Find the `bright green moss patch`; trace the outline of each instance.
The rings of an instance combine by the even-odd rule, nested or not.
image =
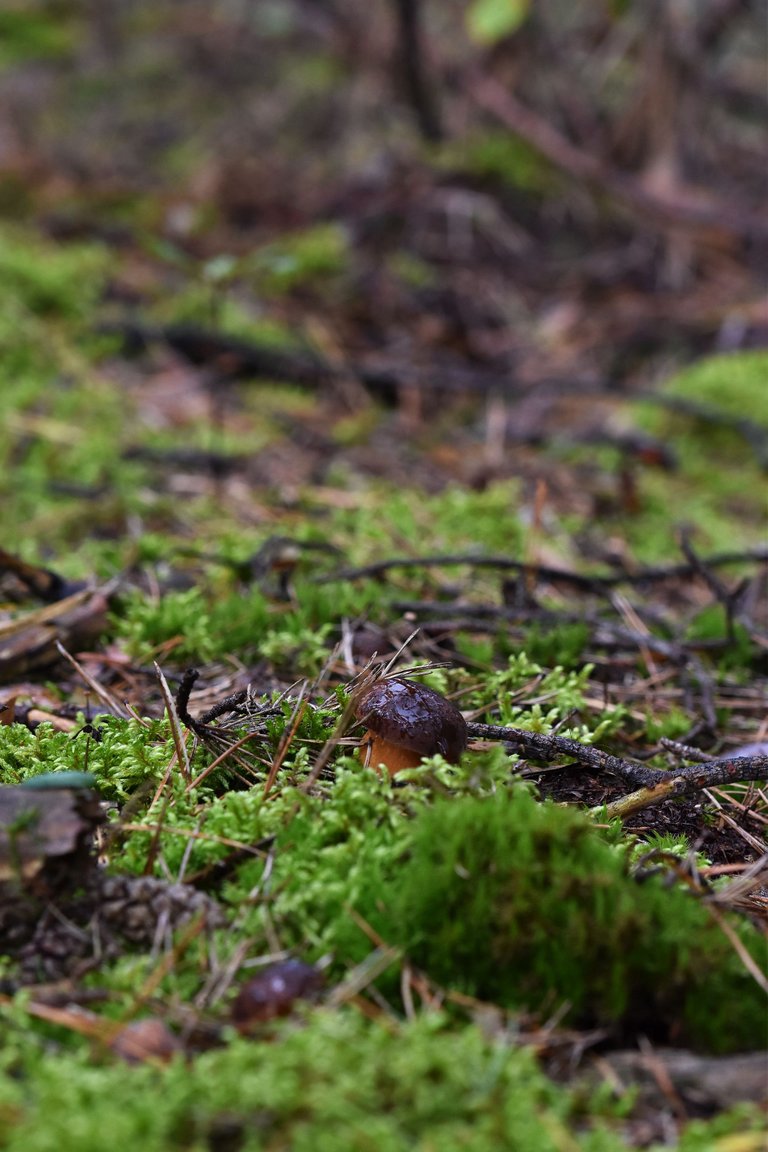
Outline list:
[[[572,1017],[658,1035],[661,1024],[683,1041],[715,1049],[760,1043],[764,1008],[759,991],[703,907],[687,894],[652,879],[640,885],[630,877],[624,849],[605,842],[583,815],[537,801],[524,789],[485,798],[457,797],[432,803],[430,790],[415,784],[393,793],[389,782],[349,761],[322,792],[307,796],[288,786],[265,801],[257,787],[208,800],[203,808],[176,795],[166,813],[163,864],[174,873],[185,853],[185,839],[174,845],[174,829],[195,824],[201,839],[185,863],[192,870],[228,852],[216,836],[248,844],[277,833],[268,876],[262,858],[243,865],[221,894],[238,921],[238,933],[219,933],[219,960],[247,934],[257,955],[275,935],[307,956],[334,951],[329,984],[372,950],[360,916],[444,987],[551,1014],[567,999]],[[610,1152],[623,1146],[605,1099],[557,1086],[544,1076],[530,1050],[510,1047],[501,1031],[494,1039],[455,1017],[427,1014],[403,1024],[386,1014],[372,1022],[352,1008],[317,1009],[246,1041],[225,1034],[223,1046],[164,1067],[125,1067],[65,1029],[30,1027],[22,1005],[0,1008],[4,1032],[0,1086],[0,1145],[30,1152],[101,1149],[105,1130],[120,1148],[206,1150],[230,1135],[242,1149],[417,1149],[574,1148]],[[89,985],[109,989],[105,1017],[130,1008],[157,961],[125,956],[89,979]],[[167,1004],[192,1002],[207,974],[205,945],[202,941],[180,956],[155,993]],[[747,1112],[718,1119],[720,1133],[752,1131],[759,1120]],[[120,856],[121,870],[143,863],[136,834]],[[381,983],[396,1008],[399,977],[397,960]],[[700,1125],[687,1144],[691,1152],[706,1149],[708,1128]],[[49,759],[57,751],[44,731],[42,750]],[[266,908],[271,925],[267,936],[260,918]],[[119,748],[106,734],[109,759]],[[748,931],[738,928],[748,948],[753,942]],[[466,787],[472,772],[456,770]],[[89,764],[104,778],[105,765]]]
[[[0,227],[0,281],[4,290],[15,303],[38,315],[78,319],[90,318],[96,297],[102,284],[107,262],[107,250],[94,245],[59,246],[33,238],[30,234]]]
[[[539,1070],[531,1053],[485,1039],[478,1028],[451,1029],[439,1015],[401,1026],[364,1020],[355,1010],[316,1010],[303,1025],[290,1024],[280,1028],[274,1042],[233,1040],[225,1048],[164,1068],[89,1064],[87,1053],[39,1054],[34,1080],[6,1081],[0,1087],[0,1143],[11,1152],[102,1152],[105,1139],[118,1148],[140,1148],[145,1152],[201,1152],[223,1146],[225,1132],[243,1150],[273,1149],[299,1152],[467,1152],[489,1152],[504,1147],[559,1152],[565,1147],[593,1152],[615,1152],[617,1138],[604,1127],[585,1124],[578,1137],[568,1131],[581,1110],[570,1093],[552,1084]]]
[[[664,383],[663,392],[669,396],[716,408],[739,420],[750,421],[768,427],[768,352],[756,350],[712,356],[691,365]],[[717,437],[724,436],[724,430],[716,430]]]
[[[262,247],[250,258],[246,272],[262,290],[277,295],[305,285],[316,285],[331,282],[347,269],[349,258],[349,241],[345,230],[337,224],[318,224],[310,228],[291,234],[285,234],[281,238]]]
[[[104,717],[99,719],[97,741],[85,733],[80,735],[57,731],[49,724],[41,724],[33,732],[21,724],[0,726],[0,785],[17,785],[47,772],[88,772],[94,775],[99,790],[108,799],[124,799],[146,780],[160,782],[173,756],[174,747],[166,721],[137,721]]]
[[[694,543],[701,552],[750,547],[764,533],[768,508],[765,468],[768,464],[768,354],[757,351],[714,356],[687,368],[663,383],[658,391],[672,402],[671,408],[639,400],[632,405],[639,424],[667,444],[678,462],[675,472],[648,471],[641,476],[642,509],[639,517],[626,519],[630,538],[637,541],[638,553],[645,559],[666,558],[677,550],[676,534],[683,523],[694,532]]]
[[[441,801],[419,815],[413,827],[411,845],[396,876],[358,908],[390,943],[399,945],[439,983],[491,1001],[549,1014],[569,1003],[569,1019],[590,1024],[608,1024],[722,1052],[759,1046],[764,1041],[765,995],[746,970],[706,907],[684,891],[667,888],[658,878],[639,883],[630,877],[625,853],[605,843],[581,813],[537,801],[523,789],[493,798]],[[745,945],[758,954],[762,938],[745,923],[739,925]]]
[[[469,136],[457,144],[451,143],[439,152],[438,163],[441,167],[456,168],[471,176],[484,178],[509,187],[532,193],[550,192],[559,178],[547,161],[524,141],[508,132],[498,131],[487,131]]]
[[[611,834],[609,843],[582,812],[538,801],[523,787],[508,788],[514,766],[501,749],[452,768],[438,759],[404,776],[400,790],[352,758],[336,762],[335,778],[310,795],[300,788],[334,723],[334,707],[306,710],[269,796],[260,786],[287,724],[292,723],[292,705],[286,700],[249,745],[251,788],[233,764],[224,766],[191,791],[177,769],[166,787],[163,803],[143,820],[149,827],[130,836],[112,865],[122,871],[144,872],[158,819],[163,827],[162,876],[195,873],[229,857],[235,845],[271,844],[268,874],[263,851],[248,857],[233,871],[220,895],[257,948],[268,949],[276,931],[283,946],[314,957],[330,956],[337,978],[370,955],[372,944],[364,924],[443,986],[512,1008],[550,1015],[569,1005],[568,1019],[581,1027],[606,1026],[618,1037],[648,1034],[659,1040],[716,1051],[748,1049],[763,1042],[764,995],[705,904],[680,887],[670,888],[660,876],[637,881],[631,873],[633,854]],[[91,772],[106,799],[125,799],[144,784],[155,785],[164,777],[175,756],[167,724],[107,719],[99,724],[101,739],[59,733],[44,724],[34,734],[19,725],[0,727],[0,780],[13,785],[56,771]],[[762,941],[746,920],[734,919],[731,924],[757,961]],[[399,963],[395,954],[381,986],[397,1005]],[[209,763],[210,756],[200,748],[191,767],[195,775]],[[181,967],[177,976],[192,997],[194,974]],[[220,943],[227,952],[233,943],[225,932]],[[567,688],[573,675],[555,671]]]
[[[497,0],[473,0],[468,9],[465,18],[468,30],[473,39],[483,45],[492,45],[517,31],[529,16],[530,0],[513,0],[502,3]]]
[[[333,519],[339,536],[353,544],[355,562],[365,563],[382,556],[385,547],[391,555],[420,557],[433,553],[472,555],[502,551],[510,555],[516,555],[524,539],[524,529],[519,516],[520,491],[518,481],[512,480],[494,483],[482,492],[475,492],[452,483],[436,494],[420,493],[416,499],[411,488],[386,484],[369,483],[360,495],[359,506],[339,509]],[[479,584],[486,578],[498,588],[498,573],[485,577],[481,570],[472,573],[473,584]],[[466,575],[467,567],[450,565],[440,575]],[[390,574],[389,583],[403,580],[399,570]],[[471,525],[471,547],[467,547],[468,525]],[[397,553],[392,548],[392,540],[398,541]]]
[[[62,246],[44,242],[22,230],[0,227],[0,390],[5,404],[0,432],[0,496],[3,506],[4,546],[27,550],[36,540],[68,556],[79,534],[92,536],[101,525],[114,534],[128,512],[142,506],[140,468],[121,459],[125,424],[132,413],[130,399],[98,376],[93,363],[105,352],[104,341],[93,336],[94,313],[106,279],[108,251],[95,245]],[[89,493],[101,497],[98,502],[87,503]]]
[[[351,761],[340,772],[330,794],[321,799],[302,797],[298,812],[278,838],[275,873],[273,881],[274,912],[289,940],[301,949],[310,947],[318,956],[330,950],[337,952],[341,967],[362,961],[371,949],[370,940],[364,936],[354,918],[354,911],[362,900],[362,893],[385,889],[398,858],[407,846],[407,824],[403,811],[392,802],[389,782]]]
[[[160,647],[164,647],[176,662],[199,664],[238,653],[241,658],[257,653],[273,662],[276,667],[306,675],[315,675],[325,663],[332,647],[336,627],[331,621],[336,613],[360,614],[371,607],[371,597],[365,586],[348,585],[343,587],[308,585],[299,589],[299,598],[294,604],[274,599],[257,588],[238,593],[219,595],[195,587],[181,592],[169,592],[153,602],[138,592],[129,594],[114,611],[113,622],[117,634],[125,640],[129,649],[136,657],[145,659]]]
[[[226,1148],[303,1152],[494,1152],[499,1148],[612,1152],[627,1146],[610,1124],[610,1106],[554,1084],[541,1073],[531,1052],[487,1037],[475,1025],[457,1029],[438,1013],[404,1025],[366,1020],[354,1010],[316,1010],[302,1022],[278,1026],[272,1039],[232,1040],[227,1046],[166,1067],[132,1067],[91,1058],[87,1050],[57,1052],[50,1040],[45,1049],[24,1033],[24,1013],[3,1011],[7,1050],[35,1071],[33,1077],[6,1076],[0,1083],[0,1144],[11,1152],[102,1152],[106,1136],[115,1147],[155,1152],[202,1152]],[[711,1152],[711,1136],[759,1130],[760,1118],[749,1109],[719,1117],[714,1127],[693,1124],[683,1146],[688,1152]],[[4,1062],[8,1071],[19,1071],[12,1058]]]
[[[0,69],[26,61],[49,60],[69,55],[75,46],[77,32],[72,19],[67,15],[66,6],[57,5],[59,10],[53,20],[50,12],[45,12],[46,4],[15,4],[11,2],[5,11],[0,12]]]

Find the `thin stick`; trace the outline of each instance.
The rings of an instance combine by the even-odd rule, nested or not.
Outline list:
[[[475,738],[505,741],[512,746],[511,751],[520,751],[535,759],[550,762],[561,757],[567,757],[599,773],[610,772],[643,790],[649,804],[665,798],[721,785],[768,778],[768,755],[727,757],[677,768],[673,772],[653,768],[615,756],[573,739],[552,734],[535,733],[516,728],[470,722],[467,726],[470,738]],[[640,793],[635,793],[635,799],[626,796],[615,804],[633,802],[644,808],[647,804],[639,802]]]
[[[395,0],[398,23],[400,56],[406,92],[416,117],[422,137],[429,142],[436,142],[442,139],[443,134],[434,91],[429,85],[424,61],[421,0]]]
[[[546,580],[560,581],[588,590],[602,588],[610,588],[624,584],[637,585],[660,582],[672,578],[695,575],[698,569],[688,562],[615,573],[585,573],[517,560],[508,556],[459,553],[455,554],[397,557],[354,568],[344,568],[314,578],[312,582],[322,584],[377,576],[399,568],[423,568],[465,565],[475,568],[493,568],[530,575]],[[699,563],[711,568],[750,562],[765,563],[768,559],[768,547],[740,552],[732,552],[701,558]]]

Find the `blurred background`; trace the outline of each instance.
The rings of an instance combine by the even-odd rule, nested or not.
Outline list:
[[[751,427],[765,401],[766,287],[766,19],[761,0],[369,0],[6,0],[0,13],[0,290],[6,303],[30,292],[46,322],[61,308],[120,343],[108,374],[139,409],[145,431],[118,450],[146,460],[161,429],[173,434],[178,468],[180,447],[205,447],[218,480],[240,467],[251,484],[271,484],[290,501],[301,483],[326,484],[355,475],[404,480],[434,491],[455,480],[479,491],[504,476],[522,477],[529,495],[545,479],[548,497],[587,521],[609,507],[637,510],[637,469],[674,470],[683,451],[672,434],[721,424],[742,439],[736,451],[762,473],[768,456],[765,429]],[[275,381],[299,389],[255,454],[238,441],[244,405],[272,411]],[[60,458],[49,460],[61,486],[73,470],[96,486],[109,482],[109,463]],[[714,355],[732,357],[732,367],[666,386],[681,368]],[[242,379],[263,381],[246,402],[230,384]],[[84,251],[97,252],[98,276],[81,269]],[[6,355],[5,390],[21,387]],[[558,451],[542,465],[539,450],[554,443]],[[711,527],[705,542],[722,543],[723,532]]]

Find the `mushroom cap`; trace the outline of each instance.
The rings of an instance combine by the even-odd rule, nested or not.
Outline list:
[[[380,680],[361,693],[355,703],[355,716],[373,733],[392,744],[409,749],[419,756],[429,756],[439,753],[449,762],[457,763],[466,746],[468,737],[466,722],[458,708],[441,694],[422,684],[403,679],[389,678]]]

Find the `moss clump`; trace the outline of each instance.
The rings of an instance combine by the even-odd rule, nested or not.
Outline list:
[[[322,797],[301,797],[301,806],[277,840],[273,914],[279,924],[283,940],[320,955],[331,950],[341,965],[360,963],[370,951],[370,941],[361,931],[351,912],[363,901],[362,892],[386,890],[407,842],[408,831],[405,816],[391,800],[389,782],[349,760],[339,766],[333,787]]]
[[[676,537],[680,520],[695,527],[695,544],[701,551],[751,548],[764,532],[766,453],[760,428],[768,424],[768,354],[760,350],[709,357],[687,368],[664,383],[659,391],[673,405],[669,408],[640,397],[628,408],[638,425],[668,446],[678,462],[674,475],[656,469],[642,473],[643,508],[640,515],[627,521],[627,534],[637,557],[649,562],[666,560],[678,548]]]
[[[367,589],[350,586],[341,588],[321,587],[301,584],[301,596],[295,607],[273,599],[259,588],[243,592],[203,591],[200,587],[168,592],[159,599],[152,601],[136,590],[124,596],[112,618],[116,634],[125,640],[130,652],[140,659],[147,659],[159,647],[173,642],[173,661],[199,664],[226,657],[234,651],[244,654],[256,651],[282,669],[293,669],[299,674],[316,674],[324,664],[332,647],[333,614],[339,612],[352,616],[368,609],[370,598]]]
[[[586,818],[578,812],[538,802],[523,789],[491,798],[453,798],[421,813],[414,822],[410,852],[382,904],[382,890],[363,912],[390,943],[402,945],[416,963],[442,984],[498,1003],[551,1013],[567,1002],[571,1020],[584,1024],[610,1025],[627,1032],[641,1031],[663,1040],[723,1051],[753,1047],[764,1042],[765,998],[705,906],[683,890],[666,888],[659,877],[640,884],[631,877],[625,851],[606,844]],[[759,948],[758,934],[744,924],[744,939]]]
[[[317,1011],[303,1028],[285,1024],[270,1045],[238,1039],[189,1063],[179,1060],[167,1067],[94,1066],[87,1052],[38,1055],[35,1077],[9,1078],[0,1085],[0,1144],[11,1152],[87,1152],[103,1149],[107,1132],[113,1146],[155,1152],[224,1148],[343,1152],[413,1152],[534,1148],[547,1152],[568,1148],[605,1152],[617,1148],[617,1136],[602,1126],[570,1136],[569,1125],[578,1110],[570,1093],[545,1079],[531,1053],[487,1040],[476,1027],[452,1029],[437,1015],[400,1027],[367,1021],[352,1011]]]
[[[0,232],[0,280],[15,308],[24,308],[39,316],[80,320],[89,316],[103,283],[108,261],[107,251],[95,245],[79,245],[69,248],[39,241],[33,234],[4,227]]]
[[[263,289],[277,295],[308,284],[320,284],[327,283],[342,275],[347,268],[349,257],[349,242],[345,231],[336,224],[319,224],[305,230],[286,235],[258,250],[250,260],[250,271],[257,285]]]
[[[40,724],[33,733],[22,724],[0,725],[0,785],[17,785],[51,772],[87,772],[92,774],[102,795],[108,799],[124,799],[146,781],[161,780],[173,756],[174,746],[166,721],[142,722],[102,716],[97,722],[98,739],[57,731],[48,723]]]
[[[10,10],[0,12],[0,68],[6,68],[25,61],[38,61],[68,56],[74,49],[76,30],[72,16],[64,10],[58,13],[55,19],[51,19],[51,13],[44,10],[44,6],[27,4],[19,6],[10,5]]]
[[[711,356],[685,369],[666,382],[664,389],[666,395],[719,409],[739,420],[746,418],[757,423],[768,424],[768,393],[765,388],[768,377],[768,355],[763,349]],[[710,425],[713,435],[721,435],[723,429]]]
[[[455,168],[470,175],[528,193],[552,192],[557,186],[558,178],[551,166],[542,156],[519,138],[504,132],[491,131],[473,135],[457,144],[452,143],[443,147],[437,158],[437,166],[450,169]]]

